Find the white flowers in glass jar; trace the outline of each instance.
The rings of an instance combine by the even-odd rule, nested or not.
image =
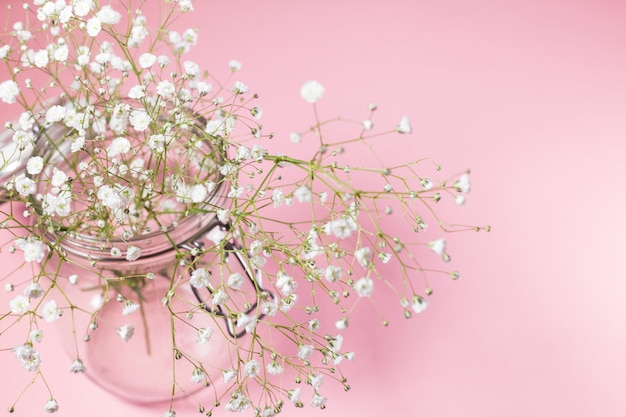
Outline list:
[[[141,352],[121,368],[148,369],[161,354],[171,366],[166,371],[165,395],[171,404],[165,415],[175,415],[173,401],[181,394],[197,396],[203,410],[221,407],[231,411],[252,410],[256,415],[271,416],[281,412],[286,401],[298,406],[326,407],[321,385],[325,377],[349,386],[339,370],[343,360],[352,360],[355,353],[342,350],[343,330],[348,327],[354,303],[376,298],[379,285],[391,288],[405,317],[426,310],[430,287],[417,284],[427,272],[417,257],[435,254],[448,261],[444,234],[450,229],[437,217],[434,204],[446,197],[462,205],[470,188],[468,173],[437,179],[440,167],[426,158],[401,164],[364,166],[358,154],[377,138],[413,132],[407,116],[385,131],[374,131],[374,104],[366,121],[320,120],[284,139],[296,144],[312,137],[320,146],[307,157],[271,151],[266,141],[273,136],[259,123],[264,111],[250,87],[240,80],[217,81],[187,54],[198,41],[198,30],[173,31],[170,22],[195,9],[191,0],[159,1],[163,20],[150,23],[142,11],[93,0],[24,1],[24,19],[10,13],[10,26],[3,32],[0,58],[11,70],[0,77],[0,101],[21,108],[19,119],[6,122],[0,145],[1,226],[15,236],[8,246],[24,267],[0,277],[6,291],[15,294],[0,313],[0,332],[24,330],[25,343],[9,347],[25,369],[43,377],[45,360],[36,348],[49,328],[48,322],[70,323],[69,372],[89,374],[94,363],[114,367],[126,346],[141,345]],[[319,81],[306,81],[299,92],[305,101],[317,106],[326,91]],[[333,123],[349,123],[356,128],[353,136],[330,139],[322,132]],[[104,356],[86,355],[83,347],[101,343],[119,343]],[[49,413],[59,409],[52,386],[49,397],[41,401]],[[242,67],[240,61],[228,62],[232,78]],[[124,396],[102,376],[94,376],[104,386]],[[446,272],[456,280],[458,272],[428,268],[430,272]],[[156,387],[144,400],[163,393]]]

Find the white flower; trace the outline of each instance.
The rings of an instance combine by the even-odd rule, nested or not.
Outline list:
[[[316,332],[321,326],[321,322],[317,319],[310,319],[308,323],[308,327],[311,332]]]
[[[428,304],[427,300],[422,297],[416,295],[413,298],[412,308],[415,313],[420,313],[424,311],[428,306]]]
[[[213,293],[212,300],[213,305],[220,306],[218,305],[222,305],[225,303],[229,300],[229,297],[227,293],[221,288],[218,289],[218,290]]]
[[[253,117],[258,120],[262,117],[263,113],[263,108],[259,106],[255,106],[250,110]]]
[[[129,246],[127,249],[126,256],[126,260],[129,261],[133,261],[137,260],[141,256],[141,252],[142,252],[140,248],[135,246]]]
[[[231,397],[225,407],[226,410],[233,412],[242,412],[246,410],[250,407],[251,402],[249,398],[245,397],[241,392],[237,392],[235,395]]]
[[[62,314],[62,310],[58,308],[54,300],[50,300],[42,306],[42,315],[43,319],[47,322],[51,322],[55,321],[60,318]]]
[[[169,410],[165,412],[161,417],[176,417],[176,412],[173,410]]]
[[[71,364],[70,371],[70,372],[75,374],[79,373],[83,373],[87,370],[80,358],[78,358]]]
[[[53,123],[61,121],[64,119],[66,112],[66,108],[63,106],[58,105],[54,105],[47,110],[45,118],[48,123]]]
[[[29,371],[34,372],[38,371],[42,361],[39,352],[30,346],[28,344],[16,346],[12,349],[21,363],[23,368]]]
[[[20,238],[15,241],[17,247],[23,251],[24,255],[24,260],[27,262],[34,262],[41,263],[48,249],[47,245],[40,241],[32,238]]]
[[[362,123],[364,129],[367,130],[371,130],[373,127],[373,122],[370,120],[364,120]]]
[[[120,13],[112,9],[110,5],[106,5],[101,8],[101,10],[96,13],[96,17],[100,19],[101,23],[112,25],[116,24],[120,21],[121,17]]]
[[[116,329],[119,335],[123,341],[127,342],[131,339],[134,334],[134,326],[131,324],[126,324]]]
[[[241,69],[242,67],[242,63],[236,60],[232,60],[230,61],[229,62],[229,66],[232,72],[235,72]]]
[[[329,338],[328,341],[328,348],[333,352],[338,352],[341,348],[343,341],[343,336],[341,335],[337,335],[337,336]]]
[[[325,276],[326,280],[332,283],[337,281],[342,278],[343,271],[341,267],[336,266],[332,265],[328,265],[325,269],[324,278]]]
[[[197,330],[197,334],[196,343],[199,344],[203,344],[207,343],[210,339],[213,333],[213,329],[210,327],[206,327],[204,328],[200,328]]]
[[[90,302],[90,306],[97,310],[104,306],[106,300],[105,299],[102,295],[103,294],[96,294],[91,298]]]
[[[60,62],[65,62],[67,59],[69,55],[69,49],[67,45],[63,44],[64,45],[59,45],[54,51],[53,56],[54,60]]]
[[[310,202],[312,197],[312,193],[309,187],[305,185],[302,185],[294,191],[294,196],[298,202],[303,203],[308,203]]]
[[[198,82],[195,87],[200,95],[203,96],[209,94],[212,90],[212,85],[202,81],[203,82]]]
[[[102,28],[102,23],[98,17],[92,17],[92,18],[88,20],[86,27],[87,31],[87,34],[92,37],[96,37],[100,32]]]
[[[35,298],[35,299],[40,297],[44,294],[44,290],[39,283],[35,282],[31,282],[24,290],[24,295],[32,299]]]
[[[264,154],[265,156],[267,152],[263,147],[263,146],[257,143],[255,143],[252,147],[251,154],[251,158],[259,162],[263,160]]]
[[[244,313],[238,313],[236,325],[239,328],[244,327],[247,333],[253,333],[256,327],[258,319],[256,315],[249,316]]]
[[[277,273],[277,277],[276,286],[280,291],[283,295],[287,296],[291,294],[296,290],[297,286],[297,282],[290,276],[281,271]]]
[[[199,267],[195,269],[191,274],[190,283],[193,287],[198,288],[205,288],[210,286],[210,280],[211,276],[209,272],[204,268]]]
[[[73,16],[72,7],[68,5],[63,6],[63,2],[59,2],[58,4],[57,2],[57,11],[60,5],[63,8],[59,14],[58,12],[59,18],[59,22],[63,24],[67,24]]]
[[[10,301],[8,306],[13,314],[22,314],[27,312],[30,308],[30,299],[27,297],[22,295],[18,295]]]
[[[128,94],[129,98],[138,99],[138,100],[144,97],[145,95],[145,88],[141,85],[135,85],[130,89]]]
[[[275,417],[276,415],[275,409],[269,406],[266,406],[263,410],[262,415],[261,413],[260,417]]]
[[[24,176],[20,176],[15,181],[15,188],[21,196],[26,196],[31,195],[35,193],[37,188],[34,180]]]
[[[58,411],[59,407],[57,401],[53,399],[51,399],[47,401],[44,407],[44,411],[48,413],[54,413]]]
[[[236,160],[240,161],[244,161],[251,158],[251,153],[250,149],[243,145],[238,147],[236,155]]]
[[[305,82],[301,88],[301,95],[303,99],[309,103],[314,103],[321,99],[323,95],[325,90],[323,86],[317,81],[312,80]]]
[[[107,151],[108,156],[112,158],[120,154],[124,154],[130,151],[131,147],[130,141],[124,137],[116,137],[111,143]]]
[[[53,173],[51,180],[51,184],[55,187],[59,187],[66,183],[68,179],[68,178],[67,174],[63,171],[55,167],[54,166]]]
[[[408,117],[404,116],[399,123],[396,129],[399,133],[405,134],[409,134],[413,131],[412,130]]]
[[[356,224],[352,221],[345,218],[339,218],[331,221],[324,226],[324,230],[327,235],[333,235],[338,238],[345,239],[351,236],[354,231],[356,231]]]
[[[232,91],[237,94],[244,94],[248,92],[249,92],[249,87],[243,83],[239,81],[236,81],[233,86],[231,90]]]
[[[9,45],[2,45],[4,46],[0,47],[0,58],[1,60],[6,59],[11,49]]]
[[[289,399],[295,404],[296,404],[300,402],[301,391],[300,387],[297,387],[297,388],[293,390],[289,390],[288,393]]]
[[[122,315],[127,315],[131,314],[140,309],[140,304],[134,303],[134,302],[130,300],[126,300],[123,307],[122,311]]]
[[[364,248],[360,248],[355,251],[354,255],[360,265],[364,268],[368,267],[369,264],[372,258],[371,248],[367,247],[362,247]]]
[[[463,205],[464,205],[466,199],[464,195],[456,195],[454,199],[455,203],[460,206]]]
[[[137,15],[135,18],[128,41],[128,45],[131,47],[138,47],[149,34],[149,32],[146,26],[146,21],[145,17],[141,15]],[[157,61],[160,65],[159,59]],[[161,66],[162,69],[165,65]]]
[[[170,58],[166,55],[159,55],[157,58],[157,62],[160,68],[164,68],[165,67],[171,63]]]
[[[48,65],[49,61],[49,57],[48,52],[47,50],[38,50],[33,56],[33,62],[37,68],[42,68]]]
[[[206,380],[207,378],[207,374],[200,368],[196,367],[192,372],[191,381],[195,383],[200,383]]]
[[[348,319],[345,317],[335,322],[335,327],[340,330],[345,330],[348,326]]]
[[[296,144],[301,142],[302,138],[301,135],[295,132],[291,132],[289,137],[291,142]]]
[[[207,199],[208,195],[208,190],[204,185],[200,184],[196,184],[190,187],[189,186],[188,195],[193,203],[198,203],[203,202]]]
[[[138,61],[141,68],[145,69],[149,69],[150,68],[155,64],[157,60],[156,56],[150,53],[145,53],[140,56]]]
[[[296,304],[298,299],[297,294],[293,293],[288,296],[280,300],[280,306],[279,308],[281,312],[285,313],[291,310]]]
[[[194,10],[192,2],[192,0],[178,0],[179,6],[182,12],[187,12],[192,11]]]
[[[167,99],[171,98],[175,95],[176,91],[174,84],[173,85],[170,81],[164,80],[157,84],[157,89],[156,87],[157,94],[165,99]]]
[[[96,195],[103,205],[112,209],[117,210],[121,208],[123,204],[123,201],[116,189],[108,185],[102,185],[98,190]]]
[[[380,252],[379,254],[378,252],[378,257],[381,261],[383,264],[387,264],[392,258],[392,255],[389,253],[384,252]]]
[[[318,395],[320,394],[315,393],[312,399],[311,404],[312,407],[318,407],[322,408],[325,407],[326,401],[327,400],[325,397]]]
[[[322,385],[324,380],[324,376],[323,374],[317,375],[312,374],[310,375],[309,376],[309,382],[316,392],[317,391],[321,388]]]
[[[223,370],[222,373],[223,379],[225,384],[229,383],[231,380],[237,376],[237,373],[233,370]]]
[[[133,128],[137,131],[143,131],[147,129],[150,125],[151,119],[147,112],[144,110],[133,110],[130,114],[129,121]]]
[[[28,145],[34,142],[34,136],[31,131],[27,132],[22,130],[18,130],[13,134],[12,139],[14,143],[18,145],[20,149],[23,149]]]
[[[21,129],[27,131],[32,129],[34,125],[35,121],[35,119],[32,114],[31,112],[26,111],[21,114],[18,122]]]
[[[244,372],[248,377],[252,378],[256,377],[259,373],[260,372],[260,368],[259,364],[256,360],[252,359],[245,364],[244,368]]]
[[[470,187],[469,174],[465,173],[455,182],[454,187],[458,192],[464,192],[466,193],[470,191]]]
[[[234,129],[236,125],[236,118],[230,115],[225,118],[221,119],[213,119],[208,121],[205,130],[208,134],[219,136],[224,136],[230,134]]]
[[[43,337],[43,331],[39,329],[34,329],[30,331],[28,340],[32,343],[39,343],[42,341]]]
[[[87,15],[91,10],[93,6],[93,0],[73,0],[73,6],[74,14],[79,17],[83,17]]]
[[[300,345],[298,349],[298,355],[297,353],[298,358],[299,358],[305,361],[309,359],[314,351],[314,349],[312,345]]]
[[[183,63],[183,67],[185,71],[185,73],[192,77],[196,77],[198,76],[200,72],[200,68],[197,63],[196,63],[192,61],[186,61]]]
[[[284,193],[283,193],[281,188],[275,188],[273,191],[271,200],[272,198],[273,206],[275,207],[279,207],[283,205],[286,201],[286,199]]]
[[[160,134],[155,134],[150,136],[148,143],[149,148],[155,152],[160,153],[164,152],[165,148],[166,139],[164,135]]]
[[[45,211],[46,213],[51,215],[55,214],[59,216],[64,217],[68,216],[71,212],[71,207],[69,198],[61,195],[57,196],[48,193],[44,200],[46,204]]]
[[[27,172],[32,175],[36,175],[40,173],[42,171],[43,167],[43,158],[39,156],[33,156],[28,159],[26,167]]]
[[[368,297],[372,295],[374,284],[371,278],[366,277],[362,277],[356,281],[354,287],[360,297]]]
[[[272,375],[278,375],[282,373],[283,372],[283,368],[280,363],[276,360],[274,360],[267,364],[266,368],[269,374]]]
[[[442,238],[435,240],[428,243],[429,246],[432,251],[441,256],[445,253],[446,249],[446,245],[445,238]]]
[[[223,223],[227,223],[229,221],[230,211],[227,209],[218,209],[216,212],[217,217],[219,221]]]
[[[273,299],[268,301],[264,301],[261,305],[261,311],[263,315],[272,316],[274,316],[278,310],[278,305],[277,300]]]
[[[197,43],[198,39],[198,30],[194,28],[189,28],[184,31],[182,35],[184,42],[185,42],[189,45],[194,45]]]
[[[307,235],[306,244],[303,249],[301,256],[305,259],[312,259],[324,253],[324,247],[319,244],[318,241],[319,235],[315,229],[311,229]]]
[[[84,67],[89,63],[90,57],[90,51],[88,47],[84,46],[81,46],[77,48],[76,55],[77,65],[80,67]]]
[[[241,273],[235,272],[228,277],[227,284],[231,289],[238,290],[241,288],[244,282],[244,278]]]

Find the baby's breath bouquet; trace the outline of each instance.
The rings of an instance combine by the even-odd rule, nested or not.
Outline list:
[[[269,417],[279,413],[286,403],[325,408],[322,380],[331,379],[350,388],[340,366],[355,355],[342,349],[343,335],[357,304],[368,299],[375,306],[378,287],[397,297],[399,314],[408,317],[426,310],[431,292],[425,276],[443,273],[458,279],[458,272],[423,266],[419,258],[436,254],[447,263],[446,232],[465,228],[445,225],[434,206],[441,198],[463,204],[470,185],[467,171],[447,177],[437,176],[441,168],[427,157],[389,166],[377,158],[372,142],[412,133],[408,117],[398,117],[398,124],[380,132],[373,127],[374,103],[364,121],[319,120],[315,111],[312,125],[285,138],[295,143],[305,140],[319,144],[311,154],[272,152],[271,137],[260,123],[263,111],[247,85],[236,79],[241,63],[230,61],[230,79],[220,81],[186,54],[198,41],[197,29],[177,32],[170,26],[195,9],[191,0],[105,2],[98,0],[33,0],[10,12],[0,43],[0,58],[8,70],[0,81],[0,101],[21,107],[19,119],[7,122],[0,143],[1,227],[13,237],[1,250],[20,256],[21,267],[0,276],[5,290],[12,293],[9,304],[0,308],[0,334],[14,334],[22,342],[6,346],[0,337],[0,352],[13,356],[49,390],[49,397],[41,400],[49,413],[58,410],[53,387],[45,383],[45,359],[36,348],[55,321],[67,342],[69,371],[86,374],[105,387],[136,402],[166,400],[165,416],[174,416],[174,399],[183,396],[194,399],[207,415],[219,407],[232,411],[252,410],[255,415]],[[325,90],[319,82],[307,81],[300,94],[315,109]],[[339,137],[329,132],[336,123],[351,128],[353,133]],[[158,22],[149,22],[141,8],[158,7]],[[359,154],[373,154],[374,165],[364,166]],[[19,398],[7,405],[13,410]]]

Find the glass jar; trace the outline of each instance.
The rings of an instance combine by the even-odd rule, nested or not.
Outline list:
[[[230,369],[237,338],[246,332],[237,332],[233,316],[221,306],[211,306],[211,296],[216,288],[224,285],[228,274],[237,273],[246,278],[246,288],[238,291],[241,296],[232,310],[251,312],[256,308],[259,299],[273,296],[261,288],[260,277],[249,265],[236,242],[225,239],[230,226],[218,220],[217,212],[226,204],[227,187],[218,169],[224,152],[202,132],[203,120],[193,114],[178,143],[182,147],[169,158],[155,158],[141,136],[132,145],[132,158],[144,157],[142,169],[153,170],[153,183],[144,179],[140,171],[132,172],[133,160],[117,160],[110,150],[117,135],[99,135],[94,133],[77,149],[78,132],[58,123],[39,132],[33,154],[43,156],[43,170],[33,176],[39,187],[29,203],[33,209],[33,227],[39,229],[52,253],[42,264],[41,276],[46,276],[60,290],[63,300],[57,302],[67,316],[59,320],[61,339],[70,357],[76,360],[72,366],[72,372],[84,372],[98,385],[131,402],[152,403],[190,394],[206,386],[221,381],[222,370]],[[196,204],[196,210],[187,210],[176,191],[188,179],[213,185],[204,199]],[[108,168],[103,175],[113,178],[112,187],[128,194],[133,202],[121,208],[110,208],[98,193],[104,181],[98,178],[102,167]],[[209,271],[211,283],[203,289],[190,286],[190,276],[201,268]],[[54,205],[60,199],[73,206],[69,214],[58,216]],[[61,181],[55,180],[59,171],[67,177]],[[156,195],[154,183],[162,183]],[[73,216],[74,211],[84,213],[84,217]],[[216,334],[209,339],[208,328]]]
[[[64,238],[60,245],[68,256],[62,263],[56,258],[46,264],[45,268],[55,272],[57,283],[66,297],[74,305],[72,317],[64,317],[58,321],[61,340],[71,358],[80,358],[86,369],[86,375],[103,388],[131,402],[146,403],[169,400],[174,392],[191,394],[202,388],[210,379],[192,380],[196,366],[194,362],[200,362],[212,381],[220,380],[222,370],[230,367],[231,344],[226,336],[233,322],[217,323],[216,316],[195,307],[200,302],[188,284],[181,285],[169,303],[162,301],[173,288],[173,277],[183,282],[187,279],[184,275],[195,247],[214,243],[209,236],[221,233],[224,225],[213,222],[190,235],[172,233],[191,243],[182,243],[176,247],[163,245],[164,237],[158,235],[132,240],[132,244],[145,250],[148,254],[133,262],[111,257],[95,258],[84,240]],[[202,343],[199,330],[208,327],[221,326],[221,331],[207,343]],[[148,248],[160,246],[164,249],[150,252]],[[181,259],[181,254],[188,254],[189,260]],[[125,315],[124,310],[138,309]],[[171,388],[175,377],[176,389]],[[132,327],[132,338],[128,333]]]

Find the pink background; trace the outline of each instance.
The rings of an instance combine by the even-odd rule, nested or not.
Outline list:
[[[298,96],[303,81],[315,78],[326,86],[326,95],[319,104],[320,114],[363,118],[371,101],[380,104],[376,125],[393,124],[405,113],[413,120],[414,132],[401,151],[414,157],[433,156],[451,174],[470,167],[473,190],[464,209],[449,210],[449,220],[494,226],[491,234],[456,234],[449,250],[463,277],[459,281],[431,280],[435,291],[428,312],[408,322],[396,317],[389,328],[383,328],[363,309],[361,319],[352,321],[350,347],[358,352],[357,361],[348,367],[352,390],[348,393],[328,382],[323,388],[330,400],[325,415],[456,417],[460,416],[563,417],[592,416],[616,417],[626,415],[626,275],[625,271],[626,193],[626,2],[605,0],[565,0],[321,1],[198,1],[188,26],[200,26],[201,46],[193,54],[203,67],[226,69],[227,60],[239,59],[244,65],[240,78],[260,93],[265,112],[264,125],[284,140],[291,130],[303,128],[312,120],[311,110]],[[94,386],[86,377],[69,374],[66,358],[52,340],[44,351],[49,359],[46,372],[61,404],[61,416],[159,416],[165,406],[143,408],[127,404]],[[12,353],[0,351],[0,416],[27,381]],[[36,387],[18,406],[15,416],[40,416],[46,395]],[[1,104],[2,117],[15,115],[18,110]],[[309,407],[294,415],[322,415]],[[178,416],[197,414],[181,404]],[[9,298],[0,292],[1,304]]]

